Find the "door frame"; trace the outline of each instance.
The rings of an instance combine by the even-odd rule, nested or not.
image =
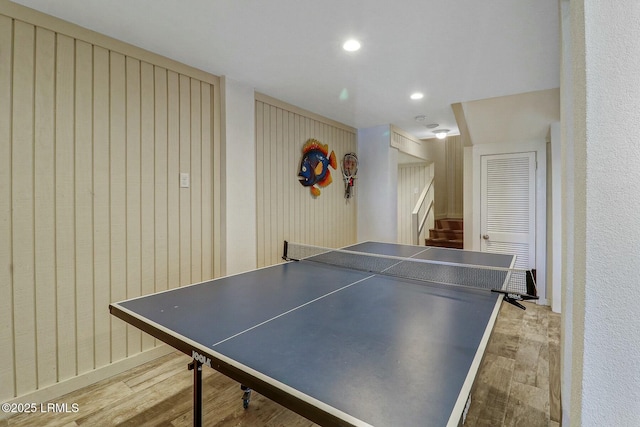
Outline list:
[[[481,156],[485,155],[506,154],[529,152],[536,152],[536,193],[535,197],[536,207],[536,225],[535,229],[536,251],[536,275],[539,299],[537,303],[548,306],[546,285],[547,229],[547,164],[547,142],[543,139],[539,141],[526,141],[509,143],[481,144],[464,148],[464,177],[463,181],[464,189],[464,249],[480,251],[481,215]]]

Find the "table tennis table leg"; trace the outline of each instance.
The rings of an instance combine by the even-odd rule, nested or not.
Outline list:
[[[193,388],[193,427],[202,427],[202,363],[195,359],[188,365],[188,369],[194,371]]]

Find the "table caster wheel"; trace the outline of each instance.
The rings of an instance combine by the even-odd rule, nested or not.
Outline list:
[[[241,389],[244,391],[242,399],[243,401],[243,408],[246,409],[249,407],[250,400],[251,396],[251,389],[243,385],[241,385]]]

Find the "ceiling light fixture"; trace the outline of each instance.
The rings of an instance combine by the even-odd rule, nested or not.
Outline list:
[[[422,93],[418,92],[411,94],[410,98],[413,100],[418,100],[423,98],[425,96]]]
[[[450,131],[449,129],[439,129],[433,132],[436,136],[439,139],[445,139],[447,135]]]
[[[353,52],[359,50],[361,46],[360,42],[354,39],[351,39],[346,41],[343,45],[343,49],[349,52]]]
[[[418,122],[424,122],[426,120],[426,116],[424,115],[419,115],[414,117],[414,120]]]
[[[430,123],[432,124],[424,125],[429,129],[433,129],[438,127],[440,125],[436,123]]]

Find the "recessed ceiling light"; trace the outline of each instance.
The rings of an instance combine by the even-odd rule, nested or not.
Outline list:
[[[447,135],[450,131],[449,129],[439,129],[433,132],[436,136],[439,139],[445,139]]]
[[[420,122],[424,122],[426,120],[426,116],[424,115],[419,115],[414,117],[414,120]]]
[[[359,50],[361,46],[360,42],[354,39],[350,39],[343,44],[343,49],[347,51],[351,52]]]
[[[429,124],[425,126],[429,129],[433,129],[438,127],[440,125],[436,123],[431,123],[433,124]]]
[[[425,96],[422,93],[418,92],[411,94],[410,98],[413,100],[418,100],[423,98]]]

